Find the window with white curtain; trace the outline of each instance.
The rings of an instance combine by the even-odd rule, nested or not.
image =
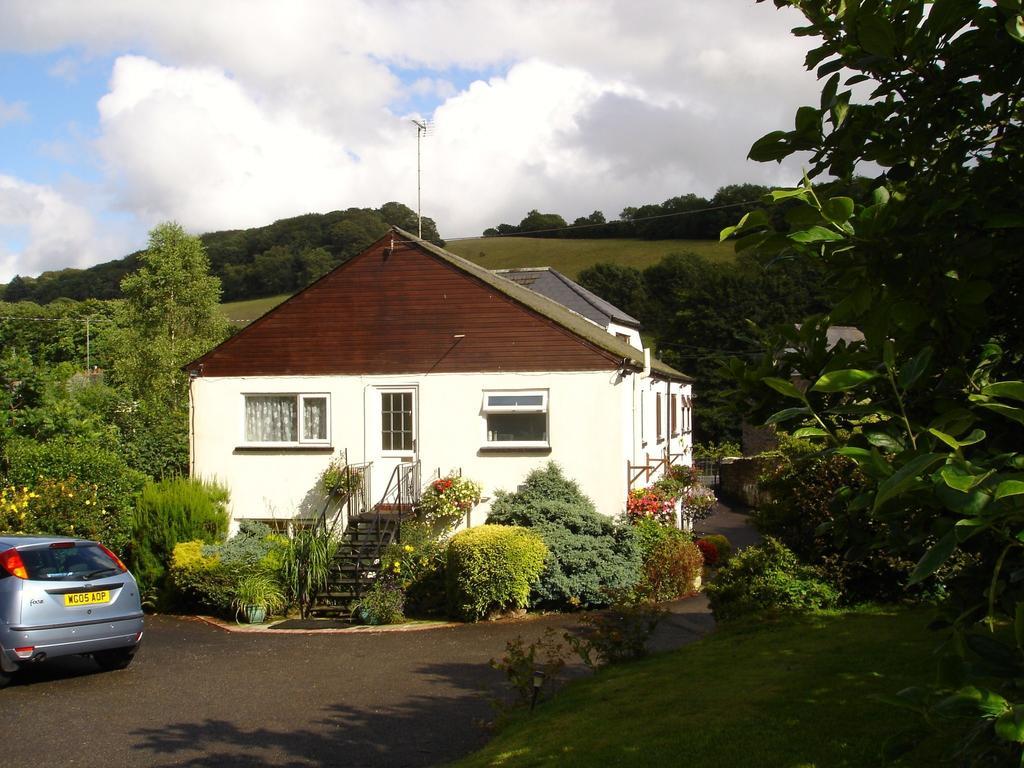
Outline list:
[[[292,445],[329,444],[329,394],[246,394],[245,399],[244,424],[244,439],[247,444]]]

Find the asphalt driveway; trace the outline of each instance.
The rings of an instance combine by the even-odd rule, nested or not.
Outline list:
[[[101,674],[90,659],[59,660],[28,670],[0,693],[0,751],[9,765],[98,767],[121,766],[431,766],[453,760],[481,746],[488,738],[486,723],[495,716],[491,700],[504,692],[504,676],[489,667],[488,660],[502,654],[507,641],[521,635],[528,641],[540,636],[547,626],[568,627],[573,617],[558,616],[401,632],[327,634],[233,634],[195,620],[165,616],[148,617],[144,646],[129,670]],[[693,641],[714,627],[703,596],[675,603],[652,642],[652,650],[665,650]]]

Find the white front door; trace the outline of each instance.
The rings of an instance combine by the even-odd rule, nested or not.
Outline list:
[[[396,466],[402,463],[413,463],[417,457],[418,419],[418,391],[416,387],[378,387],[370,403],[373,416],[369,423],[375,425],[375,454],[372,458],[372,505],[380,502],[389,485]]]

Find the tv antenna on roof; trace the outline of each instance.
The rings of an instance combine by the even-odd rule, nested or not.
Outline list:
[[[428,121],[423,121],[412,119],[411,122],[416,126],[417,134],[417,207],[418,237],[422,240],[421,190],[421,138],[434,128]]]

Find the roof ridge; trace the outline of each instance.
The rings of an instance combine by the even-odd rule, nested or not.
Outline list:
[[[575,335],[614,356],[631,361],[635,367],[644,368],[644,353],[625,341],[614,336],[596,324],[552,299],[517,283],[471,261],[410,233],[393,224],[392,230],[411,243],[442,259],[453,266],[491,286],[513,300],[546,317]],[[652,369],[665,376],[689,382],[693,378],[652,357]]]

